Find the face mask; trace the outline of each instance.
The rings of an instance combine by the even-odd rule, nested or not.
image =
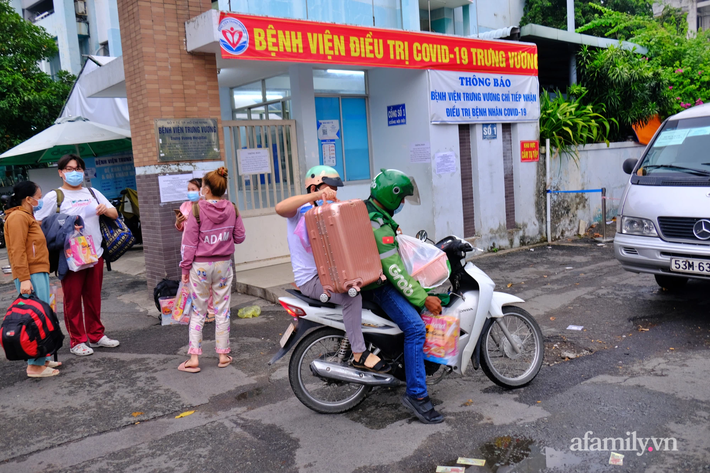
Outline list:
[[[43,199],[39,199],[38,201],[37,199],[37,205],[35,206],[33,206],[33,211],[36,212],[40,211],[42,209],[43,205]]]
[[[72,171],[64,174],[64,180],[71,186],[80,186],[84,179],[84,173],[77,171]]]
[[[188,191],[187,194],[188,199],[192,202],[195,202],[200,200],[200,193],[197,191]]]
[[[393,215],[395,215],[400,212],[403,208],[404,206],[404,202],[401,202],[397,209],[396,208],[393,212]]]
[[[321,206],[325,204],[326,203],[331,204],[329,203],[333,203],[333,201],[328,201],[324,202],[323,200],[318,200],[315,202],[317,206]]]

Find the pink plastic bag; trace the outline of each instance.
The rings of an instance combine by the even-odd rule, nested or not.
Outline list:
[[[189,285],[185,285],[181,282],[173,305],[172,314],[172,319],[177,323],[189,323],[192,306],[192,298],[189,289]]]
[[[98,258],[93,241],[92,236],[83,234],[81,230],[76,230],[71,234],[66,237],[64,249],[69,270],[75,272],[92,267],[98,262]]]

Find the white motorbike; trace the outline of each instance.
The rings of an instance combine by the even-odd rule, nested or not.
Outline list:
[[[295,290],[288,290],[295,297],[284,297],[279,299],[282,306],[293,318],[280,342],[282,348],[268,364],[273,364],[295,347],[289,363],[289,380],[295,395],[304,405],[319,413],[338,413],[347,411],[361,403],[374,386],[397,386],[405,382],[403,333],[377,305],[363,299],[362,330],[368,349],[392,365],[392,372],[385,374],[356,369],[349,364],[352,355],[342,319],[342,307],[309,298]],[[447,254],[452,270],[449,279],[450,304],[444,309],[448,314],[457,310],[460,318],[460,334],[456,361],[445,366],[425,360],[426,375],[433,377],[427,384],[435,384],[452,372],[464,375],[471,363],[476,370],[480,366],[491,381],[504,388],[517,388],[527,385],[536,377],[542,365],[544,348],[542,332],[537,323],[529,313],[513,304],[525,302],[518,297],[494,291],[495,284],[486,274],[472,263],[465,261],[467,253],[481,251],[458,237],[448,236],[435,245]],[[417,233],[418,238],[426,241],[426,232]]]

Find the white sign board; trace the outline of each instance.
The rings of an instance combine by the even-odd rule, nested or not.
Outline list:
[[[339,120],[317,120],[318,126],[317,132],[319,140],[335,140],[340,139],[340,127]]]
[[[437,153],[435,156],[435,172],[438,174],[454,173],[457,172],[456,156],[454,152],[444,152],[442,153]]]
[[[427,163],[431,162],[431,157],[430,142],[421,142],[419,143],[412,143],[410,147],[410,163]]]
[[[331,142],[323,142],[322,145],[323,165],[328,166],[332,166],[330,167],[336,166],[336,152],[335,143]]]
[[[161,201],[161,203],[187,201],[187,189],[188,183],[193,177],[192,173],[186,174],[159,176],[159,186]]]
[[[536,121],[540,118],[539,86],[538,77],[532,76],[508,75],[429,70],[429,99],[430,122],[434,124],[441,123],[504,123]]]
[[[268,148],[257,148],[253,149],[238,149],[239,167],[239,173],[243,176],[258,174],[266,174],[271,172],[270,159],[270,154]]]

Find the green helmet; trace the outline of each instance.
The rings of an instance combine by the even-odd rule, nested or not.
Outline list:
[[[375,176],[371,184],[371,197],[377,200],[386,210],[395,211],[400,205],[405,197],[414,205],[419,205],[419,195],[415,180],[398,170],[390,169],[382,169],[380,173]]]
[[[342,187],[343,183],[336,169],[328,166],[318,165],[320,166],[315,166],[308,170],[305,177],[305,185],[307,192],[313,184],[317,187],[322,183],[335,187]]]

